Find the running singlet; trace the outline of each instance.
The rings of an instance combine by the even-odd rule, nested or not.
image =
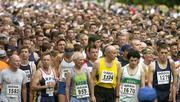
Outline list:
[[[106,67],[104,60],[104,58],[100,58],[100,65],[98,73],[99,76],[97,77],[99,77],[96,83],[96,85],[106,88],[115,88],[116,84],[117,70],[117,62],[116,61],[118,60],[114,60],[113,59],[112,66],[111,68]]]
[[[72,89],[73,93],[72,91],[72,96],[76,96],[75,97],[80,99],[81,98],[85,98],[89,97],[89,88],[87,79],[88,75],[87,77],[87,72],[82,71],[80,74],[76,74],[75,72],[70,72],[72,73],[72,82],[73,80],[72,84],[73,83],[72,87],[73,85],[73,91]],[[73,74],[74,73],[74,76]]]
[[[74,66],[74,62],[71,62],[69,63],[63,59],[61,63],[60,64],[61,72],[60,76],[60,80],[61,82],[65,82],[66,78],[66,76],[67,72],[71,72],[70,71]]]
[[[42,74],[42,78],[43,77],[41,81],[40,80],[40,85],[43,85],[41,86],[46,85],[52,82],[55,82],[55,76],[52,70],[51,69],[51,73],[50,74],[46,74],[41,68],[40,70]],[[54,94],[54,88],[46,88],[48,89],[44,89],[40,91],[40,95],[46,97],[55,95]]]
[[[129,65],[127,65],[123,67],[122,77],[121,81],[120,92],[120,102],[136,102],[138,101],[137,96],[138,90],[140,86],[141,82],[140,80],[141,78],[141,74],[142,70],[141,67],[138,67],[137,71],[135,75],[129,75],[128,71],[129,67]]]
[[[155,71],[153,75],[153,87],[158,90],[165,91],[166,90],[167,92],[170,88],[171,78],[171,73],[172,75],[170,65],[169,59],[167,62],[167,67],[165,69],[161,69],[158,64],[156,60],[155,63]]]

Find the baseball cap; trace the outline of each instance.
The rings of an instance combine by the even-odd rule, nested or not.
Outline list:
[[[0,58],[6,57],[6,51],[4,50],[0,50]]]
[[[157,97],[156,90],[153,88],[148,87],[144,87],[139,89],[138,96],[139,102],[145,102],[143,101],[149,102],[153,102],[156,98]]]

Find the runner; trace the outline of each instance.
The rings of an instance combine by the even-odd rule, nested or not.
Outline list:
[[[87,56],[86,61],[82,67],[87,70],[89,71],[87,72],[90,72],[91,74],[94,63],[98,58],[98,50],[95,45],[89,45],[86,50],[86,52]]]
[[[27,102],[26,99],[26,86],[27,78],[25,72],[19,69],[20,67],[20,57],[17,55],[12,55],[9,60],[9,65],[10,67],[6,69],[3,70],[0,75],[0,85],[1,95],[5,96],[4,99],[5,97],[8,101],[9,102],[22,102],[22,100],[23,98],[23,102]],[[21,93],[22,91],[22,95]],[[22,96],[22,99],[21,98]]]
[[[168,51],[167,46],[164,44],[163,44],[157,48],[158,53],[158,57],[156,61],[150,64],[149,73],[149,85],[150,87],[154,87],[156,89],[158,102],[168,102],[169,98],[170,91],[171,85],[171,81],[173,75],[172,90],[172,96],[173,102],[176,102],[176,92],[177,78],[177,74],[175,70],[175,67],[174,62],[170,61],[167,57]]]
[[[32,89],[39,92],[37,92],[37,97],[36,102],[55,102],[54,95],[54,89],[56,84],[55,80],[56,76],[54,70],[51,66],[51,57],[50,53],[44,53],[42,56],[41,62],[42,60],[42,67],[37,70],[33,78],[32,83]]]
[[[154,52],[152,48],[146,48],[142,51],[143,57],[143,62],[138,64],[143,68],[145,75],[145,84],[148,85],[148,75],[149,77],[148,73],[149,69],[149,65],[154,61],[154,55],[153,54]]]
[[[69,70],[70,72],[70,69],[74,67],[74,62],[72,60],[72,56],[74,52],[74,46],[72,44],[68,43],[67,44],[65,48],[65,51],[62,57],[61,55],[57,60],[56,67],[58,64],[58,73],[60,73],[59,80],[60,80],[58,90],[58,96],[59,102],[67,102],[66,100],[65,93],[65,89],[66,83],[65,85],[66,79],[66,75]]]
[[[138,97],[138,91],[140,87],[144,87],[145,85],[145,77],[144,70],[139,65],[139,63],[140,55],[138,51],[132,51],[134,50],[130,51],[129,50],[127,57],[129,61],[129,64],[125,65],[127,66],[122,67],[122,69],[120,71],[121,78],[120,79],[120,100],[118,101],[123,102],[137,102],[138,100],[137,95]]]
[[[67,102],[89,102],[90,93],[90,89],[91,89],[91,93],[92,93],[92,89],[89,87],[92,86],[90,82],[90,75],[86,69],[82,69],[82,66],[84,61],[84,57],[82,53],[78,52],[77,52],[75,53],[74,54],[72,58],[75,64],[74,68],[71,69],[70,73],[68,72],[66,79],[66,92]]]
[[[20,54],[19,54],[21,59],[21,63],[20,68],[22,70],[26,73],[27,79],[26,87],[27,89],[27,102],[30,102],[30,98],[31,100],[33,95],[32,94],[31,86],[30,88],[32,77],[34,74],[36,70],[36,66],[34,62],[32,61],[27,60],[29,59],[30,51],[29,53],[29,48],[27,47],[22,47],[20,50]]]
[[[105,55],[104,57],[99,59],[100,60],[95,61],[94,66],[92,72],[92,83],[95,83],[94,87],[92,87],[94,91],[94,93],[92,93],[92,99],[94,100],[94,98],[96,99],[96,102],[115,102],[116,99],[116,102],[119,101],[119,71],[121,66],[119,62],[115,59],[117,55],[117,53],[116,48],[110,45],[105,48]],[[95,95],[95,97],[94,96],[93,95]]]

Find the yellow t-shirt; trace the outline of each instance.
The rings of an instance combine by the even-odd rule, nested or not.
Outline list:
[[[117,71],[117,62],[116,61],[118,60],[113,60],[112,64],[113,62],[113,64],[111,68],[106,67],[105,63],[104,58],[100,58],[100,65],[99,70],[97,74],[98,74],[98,79],[96,83],[96,85],[106,88],[115,88],[116,87],[116,83]]]

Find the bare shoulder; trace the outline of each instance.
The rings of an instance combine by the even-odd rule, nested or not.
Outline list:
[[[41,72],[40,67],[35,73],[36,78],[37,77],[40,77],[41,76]]]
[[[96,66],[100,64],[100,60],[99,59],[95,61],[94,64]]]

